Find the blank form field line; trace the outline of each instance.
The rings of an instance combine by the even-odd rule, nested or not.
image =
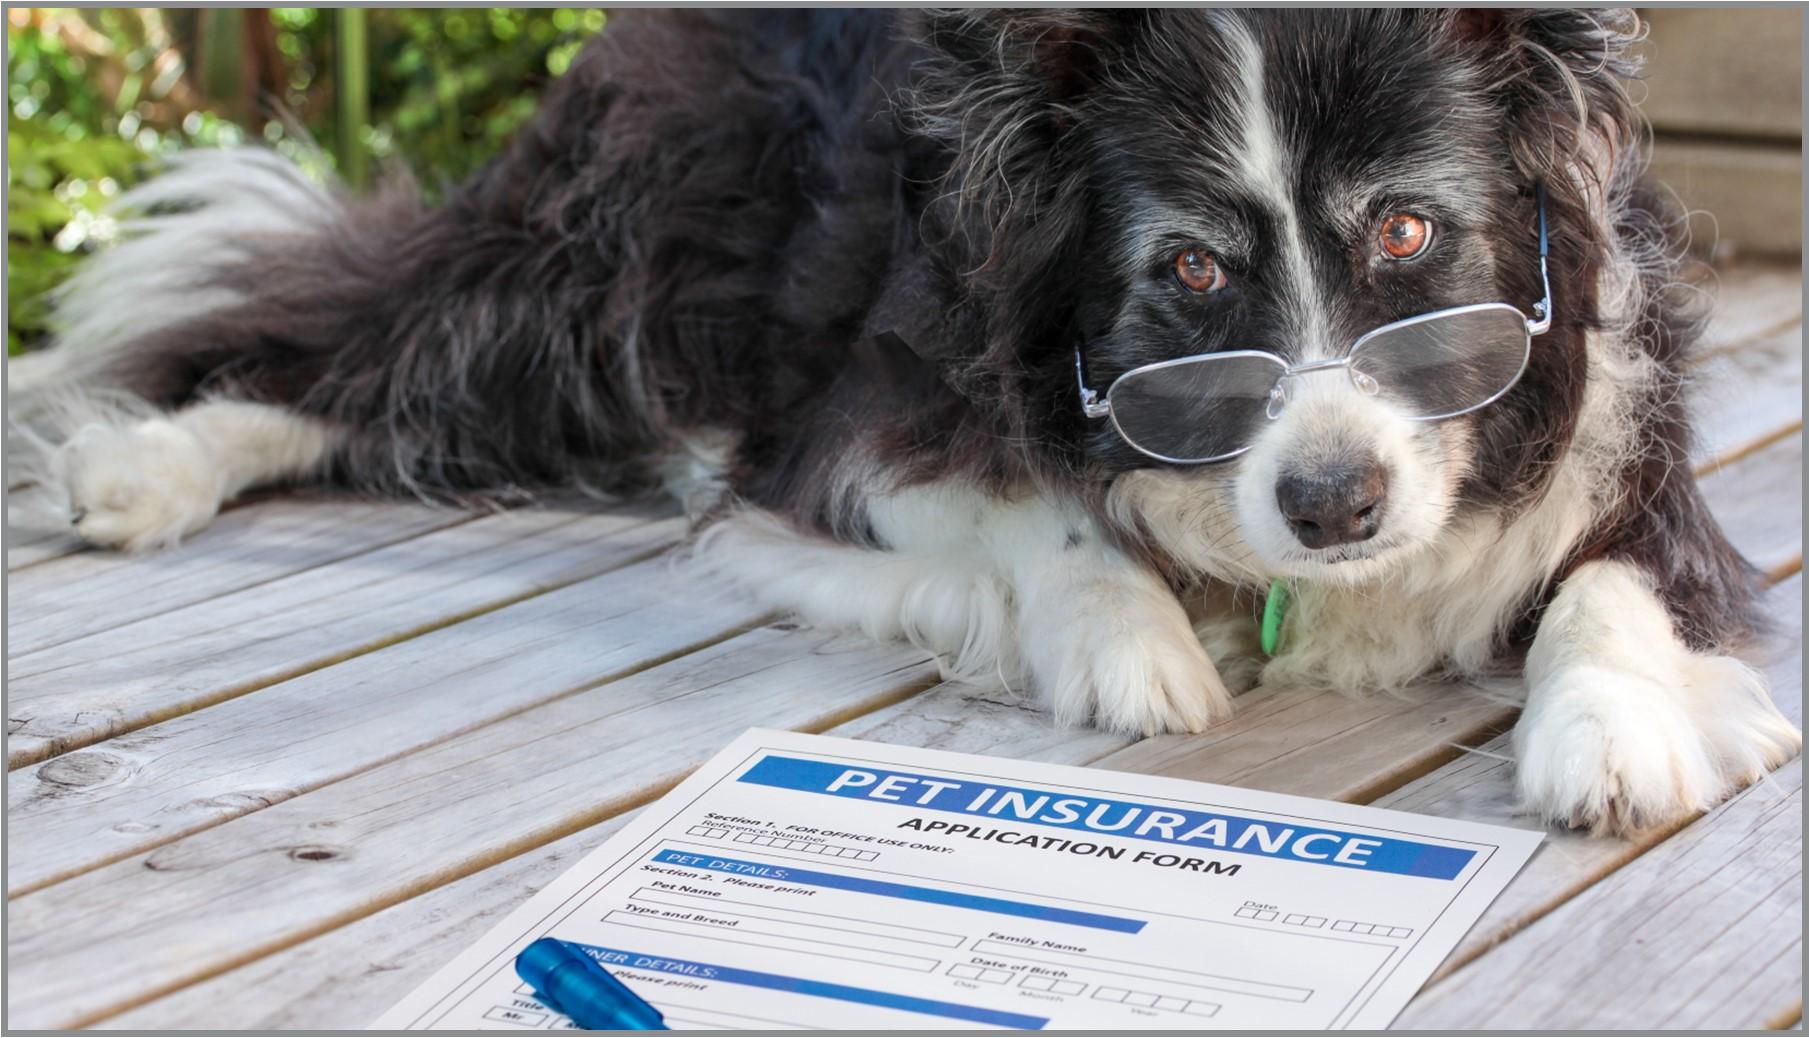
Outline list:
[[[682,1005],[660,998],[659,1009],[677,1009],[678,1013],[692,1013],[696,1023],[712,1027],[727,1027],[744,1031],[759,1031],[746,1024],[725,1024],[720,1020],[704,1020],[704,1016],[733,1016],[738,1020],[753,1020],[754,1024],[770,1024],[784,1031],[823,1031],[823,1027],[815,1024],[797,1024],[788,1020],[770,1020],[765,1016],[750,1016],[746,1013],[730,1013],[725,1009],[707,1009],[701,1005]],[[668,1013],[665,1020],[673,1020],[673,1016]]]
[[[957,948],[964,942],[965,936],[868,920],[859,920],[777,905],[726,898],[691,895],[642,887],[629,896],[634,901],[688,909],[708,909],[723,914],[870,936],[875,936],[948,948]],[[828,918],[841,926],[812,920]],[[745,912],[741,906],[760,910],[756,912]],[[813,919],[797,919],[796,916],[809,916]]]
[[[886,935],[820,925],[814,921],[796,922],[744,914],[731,909],[712,908],[706,909],[682,905],[661,910],[630,904],[627,909],[610,911],[604,918],[611,921],[652,919],[682,925],[692,925],[718,932],[756,934],[806,942],[886,951],[909,955],[920,955],[928,950],[923,942],[902,939]]]
[[[1024,949],[1019,946],[994,940],[978,940],[973,951],[1002,955],[1044,964],[1083,967],[1099,972],[1244,994],[1290,1002],[1305,1002],[1313,995],[1313,989],[1188,970],[1167,966],[1043,948]],[[1121,969],[1112,969],[1099,963],[1131,967],[1149,972],[1134,973]]]
[[[602,921],[614,925],[675,935],[693,937],[714,942],[725,942],[849,961],[857,961],[920,972],[933,972],[941,960],[866,947],[830,942],[756,933],[749,931],[658,917],[641,916],[615,911],[607,914]],[[764,938],[760,940],[736,940],[734,934]]]

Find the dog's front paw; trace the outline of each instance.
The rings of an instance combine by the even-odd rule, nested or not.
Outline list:
[[[1683,669],[1674,687],[1611,667],[1579,664],[1555,672],[1530,694],[1528,711],[1515,730],[1518,789],[1524,804],[1547,822],[1614,835],[1668,825],[1713,806],[1733,790],[1792,756],[1800,746],[1800,735],[1775,709],[1749,669],[1729,658],[1697,658]]]
[[[1046,630],[1022,647],[1049,695],[1057,721],[1068,724],[1092,723],[1111,731],[1142,735],[1200,731],[1231,714],[1231,697],[1180,608],[1172,599],[1142,592],[1114,594],[1112,602],[1074,612],[1071,618]]]
[[[85,426],[57,450],[52,462],[57,480],[67,493],[70,520],[78,534],[95,545],[137,551],[169,546],[208,524],[217,512],[224,495],[224,476],[196,436],[167,420],[155,419],[124,427],[98,423]]]

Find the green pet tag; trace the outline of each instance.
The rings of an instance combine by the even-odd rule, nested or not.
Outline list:
[[[1262,651],[1269,656],[1275,655],[1279,646],[1281,630],[1288,603],[1288,592],[1283,582],[1278,579],[1272,581],[1265,599],[1261,625],[1260,642]]]

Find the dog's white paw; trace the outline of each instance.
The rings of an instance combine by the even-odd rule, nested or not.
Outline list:
[[[1671,824],[1713,806],[1734,790],[1792,756],[1800,746],[1800,734],[1775,709],[1751,670],[1726,657],[1695,657],[1679,669],[1676,686],[1607,666],[1576,664],[1554,672],[1529,696],[1529,709],[1514,732],[1519,793],[1525,805],[1548,823],[1592,830],[1598,834],[1627,833]]]
[[[170,546],[207,525],[217,513],[225,492],[225,476],[196,435],[165,419],[152,419],[126,427],[97,423],[85,426],[58,449],[52,461],[56,480],[67,493],[70,520],[78,535],[96,545],[134,551]]]
[[[1083,594],[1070,615],[1021,647],[1050,698],[1057,721],[1069,724],[1092,723],[1107,730],[1143,735],[1200,731],[1231,714],[1231,696],[1175,600],[1154,593],[1118,589],[1090,609]]]

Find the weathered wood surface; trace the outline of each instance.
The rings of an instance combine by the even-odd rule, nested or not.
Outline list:
[[[11,900],[9,1024],[23,1028],[77,1026],[337,926],[654,798],[742,731],[759,725],[817,730],[924,688],[936,673],[921,651],[806,635],[769,626],[615,682],[566,696],[291,799]],[[78,965],[93,955],[90,935],[105,932],[110,955],[134,968],[98,972]]]
[[[316,568],[13,658],[9,662],[8,762],[14,768],[229,698],[522,598],[570,583],[665,548],[681,533],[680,521],[634,514],[578,515],[551,511],[507,513],[473,520],[347,559],[339,565]]]
[[[1700,1028],[1720,1031],[1766,1027],[1801,999],[1802,770],[1799,758],[1675,834],[1630,864],[1569,899],[1494,951],[1425,991],[1398,1019],[1396,1027],[1432,1031],[1454,1028],[1590,1030]]]
[[[349,924],[108,1019],[103,1026],[127,1032],[175,1030],[205,1025],[230,1030],[286,1030],[333,1031],[365,1028],[405,994],[479,939],[505,916],[609,838],[634,815],[630,811],[373,913]]]
[[[1526,825],[1503,794],[1511,774],[1490,739],[1514,719],[1513,695],[1431,687],[1400,698],[1354,698],[1286,689],[1253,690],[1232,723],[1201,738],[1145,740],[1055,728],[1035,706],[1004,690],[939,683],[921,652],[760,626],[746,604],[715,596],[694,601],[658,592],[686,585],[657,558],[681,532],[670,518],[545,515],[476,517],[314,564],[246,578],[223,566],[220,595],[133,609],[14,660],[62,660],[60,672],[40,668],[35,700],[51,729],[14,732],[11,832],[11,945],[10,1021],[14,1026],[361,1027],[675,780],[748,725],[778,725],[906,744],[1149,771],[1362,802],[1416,797],[1469,817]],[[1700,376],[1721,390],[1705,399],[1705,494],[1736,542],[1777,579],[1801,567],[1800,306],[1788,276],[1762,272],[1723,278],[1724,308]],[[1578,870],[1547,872],[1560,858],[1544,851],[1491,914],[1413,1011],[1451,1027],[1463,1000],[1438,993],[1486,969],[1540,992],[1563,986],[1533,955],[1507,956],[1578,899],[1595,896],[1608,914],[1645,890],[1633,871],[1669,848],[1669,841],[1614,845],[1557,834]],[[1666,963],[1721,979],[1665,1010],[1672,1025],[1795,1019],[1776,996],[1790,982],[1795,953],[1758,962],[1744,982],[1725,954],[1741,938],[1772,939],[1742,922],[1720,945],[1705,937],[1660,963],[1623,948],[1607,976],[1637,980]],[[1778,605],[1798,656],[1771,668],[1783,694],[1800,687],[1800,612]],[[111,558],[86,553],[24,565],[48,590],[57,569]],[[82,966],[97,940],[136,968],[99,975]],[[1648,1025],[1631,997],[1586,1018]],[[1709,862],[1718,838],[1700,840],[1689,861]],[[109,664],[122,651],[149,667]],[[1801,595],[1793,577],[1773,597]]]
[[[1775,256],[1797,252],[1801,247],[1802,189],[1802,159],[1800,141],[1781,146],[1754,147],[1750,143],[1677,139],[1663,141],[1653,154],[1649,170],[1656,180],[1675,191],[1687,203],[1691,245],[1700,254],[1728,257]]]
[[[6,528],[7,557],[7,570],[12,571],[81,551],[83,546],[79,538],[68,532],[30,527],[19,527],[9,522]]]
[[[34,838],[14,848],[8,860],[7,889],[17,894],[261,808],[540,703],[720,640],[759,620],[760,611],[735,599],[699,600],[693,582],[673,575],[669,558],[656,557],[367,654],[195,713],[185,714],[13,773],[8,790],[9,822]]]
[[[1648,58],[1636,95],[1655,132],[1649,174],[1677,194],[1689,214],[1696,252],[1721,256],[1796,255],[1801,253],[1802,12],[1785,6],[1722,8],[1651,8],[1640,12],[1651,33],[1641,49]]]
[[[1803,393],[1802,376],[1802,327],[1799,323],[1784,331],[1765,335],[1739,349],[1712,355],[1696,371],[1697,386],[1694,408],[1700,430],[1698,460],[1717,459],[1801,422]]]
[[[1800,139],[1802,128],[1802,11],[1781,6],[1768,8],[1723,9],[1680,7],[1646,9],[1640,13],[1650,32],[1641,49],[1648,62],[1642,81],[1641,109],[1657,130],[1774,139],[1785,142]]]
[[[1709,356],[1743,347],[1760,337],[1785,331],[1802,321],[1803,278],[1801,269],[1790,265],[1742,268],[1736,275],[1707,274],[1699,290],[1709,295],[1714,307],[1703,339],[1704,345],[1698,356]]]
[[[220,516],[215,525],[173,550],[137,556],[98,551],[86,552],[53,566],[28,567],[9,577],[8,593],[39,605],[8,623],[8,654],[14,657],[351,557],[470,519],[470,513],[414,505],[333,499],[321,497],[232,510]]]
[[[1800,428],[1733,461],[1706,471],[1701,482],[1703,493],[1731,542],[1774,579],[1800,563],[1802,551],[1802,518],[1803,472],[1802,433]]]

